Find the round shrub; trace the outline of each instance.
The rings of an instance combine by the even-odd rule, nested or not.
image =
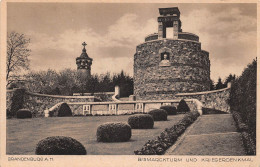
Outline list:
[[[121,142],[128,141],[131,137],[132,133],[131,132],[131,128],[128,124],[118,122],[120,123],[105,123],[101,125],[97,128],[97,134],[96,132],[97,137],[97,141],[100,142]]]
[[[19,119],[32,118],[32,114],[30,110],[26,109],[19,109],[16,114],[17,118]]]
[[[58,113],[58,115],[56,116],[61,117],[65,117],[72,116],[72,112],[70,108],[67,103],[62,103],[59,107],[57,111]]]
[[[171,105],[164,105],[166,106],[161,106],[160,109],[162,109],[166,111],[168,115],[176,115],[177,113],[177,111],[176,107],[175,107]]]
[[[180,113],[185,113],[190,111],[190,109],[184,99],[182,99],[179,103],[177,107],[177,112]]]
[[[70,137],[60,136],[54,136],[52,137],[48,137],[42,140],[37,144],[35,153],[38,155],[86,155],[87,153],[85,148],[81,143],[74,139]]]
[[[128,123],[131,127],[133,129],[152,129],[154,125],[154,121],[152,116],[148,114],[135,114],[137,115],[133,115],[128,118]]]
[[[152,110],[147,113],[149,114],[153,117],[154,121],[166,121],[167,119],[167,112],[165,110],[161,109],[154,109],[156,110]]]

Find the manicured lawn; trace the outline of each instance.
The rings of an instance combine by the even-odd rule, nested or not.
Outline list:
[[[104,116],[82,117],[68,117],[60,118],[56,117],[50,118],[19,119],[7,119],[7,154],[24,154],[31,155],[35,154],[35,148],[37,143],[41,140],[47,137],[52,136],[68,136],[74,138],[83,144],[87,150],[87,154],[98,155],[129,155],[134,154],[134,150],[140,149],[148,140],[153,139],[159,135],[164,129],[172,126],[180,120],[184,116],[182,115],[168,116],[168,121],[163,121],[155,122],[154,129],[146,129],[144,130],[132,129],[132,136],[129,142],[109,143],[101,143],[96,141],[96,130],[99,125],[106,122],[127,122],[129,115],[122,116]]]

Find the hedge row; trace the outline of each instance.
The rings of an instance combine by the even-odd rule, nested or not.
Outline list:
[[[248,129],[243,131],[248,133],[248,137],[244,138],[250,143],[254,144],[254,148],[256,144],[256,91],[257,61],[253,59],[253,62],[247,66],[247,68],[243,71],[241,76],[235,79],[232,83],[229,102],[231,112],[238,112],[234,114],[236,118],[237,113],[241,118],[241,122],[245,123]]]
[[[234,119],[235,120],[238,131],[241,132],[242,136],[242,139],[247,156],[248,155],[256,155],[256,145],[255,145],[253,140],[252,139],[252,138],[248,132],[248,128],[250,128],[244,123],[243,123],[242,119],[239,113],[235,111],[234,110],[232,114]]]
[[[199,113],[197,112],[188,112],[190,113],[186,113],[182,120],[181,120],[171,128],[167,128],[154,140],[150,140],[139,150],[134,151],[134,154],[139,155],[161,155],[171,146],[176,142],[178,138],[187,128],[190,125],[199,117]]]

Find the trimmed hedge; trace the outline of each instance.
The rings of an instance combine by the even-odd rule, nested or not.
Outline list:
[[[184,99],[182,99],[179,103],[177,107],[177,112],[179,113],[183,113],[190,112],[190,108],[189,107]]]
[[[37,144],[35,153],[38,155],[86,155],[87,153],[86,149],[85,148],[81,143],[74,139],[70,137],[60,136],[55,136],[51,137],[48,137],[42,140]]]
[[[152,129],[154,125],[154,121],[152,116],[148,114],[135,114],[137,115],[130,116],[128,119],[128,123],[131,127],[133,129]]]
[[[32,114],[30,110],[26,109],[19,109],[16,114],[16,117],[19,119],[32,118]]]
[[[165,151],[176,142],[178,138],[187,128],[189,126],[198,118],[200,114],[197,112],[188,112],[190,113],[186,113],[182,120],[181,120],[171,128],[167,128],[156,138],[158,139],[150,140],[139,150],[134,151],[134,154],[139,155],[160,155],[164,154]]]
[[[234,81],[232,81],[229,101],[230,109],[232,113],[237,112],[237,113],[241,118],[241,122],[243,122],[248,128],[248,129],[244,131],[248,133],[248,135],[247,136],[251,138],[247,140],[250,143],[252,143],[252,147],[256,148],[256,117],[257,119],[256,112],[256,101],[257,73],[257,60],[253,60],[253,62],[248,65],[243,71],[241,76],[237,77]]]
[[[96,137],[97,135],[97,141],[100,142],[121,142],[128,141],[131,137],[132,134],[130,125],[126,124],[128,123],[123,123],[120,122],[116,123],[105,123],[101,125],[97,128]]]
[[[215,114],[227,114],[227,112],[223,112],[223,111],[211,108],[204,108],[203,106],[202,110],[202,114],[204,115]]]
[[[148,114],[149,114],[153,117],[154,121],[167,121],[167,112],[165,110],[161,109],[155,109],[148,112]]]
[[[166,106],[161,106],[160,109],[162,109],[168,112],[166,113],[169,115],[176,115],[177,114],[177,110],[176,107],[175,107],[171,105],[164,105]]]
[[[72,116],[72,112],[70,108],[67,103],[63,103],[58,107],[57,111],[58,115],[56,116],[61,117],[65,117]]]
[[[241,132],[242,136],[242,139],[245,150],[247,155],[256,155],[256,145],[255,145],[253,140],[252,139],[252,138],[248,132],[249,127],[244,123],[243,122],[242,118],[241,117],[238,112],[234,111],[233,110],[232,115],[235,121],[238,131]]]

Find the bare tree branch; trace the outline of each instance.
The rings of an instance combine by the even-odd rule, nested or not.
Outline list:
[[[29,60],[28,58],[30,55],[31,50],[27,48],[30,42],[30,39],[28,39],[23,35],[25,34],[20,34],[16,32],[12,32],[8,35],[7,44],[7,50],[6,69],[6,74],[7,86],[15,80],[18,80],[19,78],[19,70],[23,69],[28,70],[29,68]]]

